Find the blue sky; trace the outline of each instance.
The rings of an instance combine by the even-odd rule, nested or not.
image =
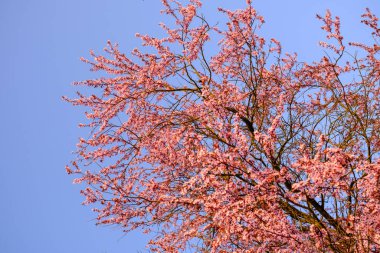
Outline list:
[[[73,178],[66,175],[64,167],[73,157],[72,152],[79,137],[86,136],[87,131],[78,128],[77,124],[83,121],[83,110],[71,106],[61,100],[62,94],[73,97],[77,88],[70,84],[74,81],[87,79],[94,76],[88,71],[89,67],[78,60],[82,56],[87,56],[90,49],[100,52],[108,40],[119,43],[121,50],[126,52],[138,46],[140,42],[133,37],[136,32],[160,35],[158,23],[166,19],[158,13],[161,8],[159,0],[110,0],[106,1],[94,0],[0,0],[0,70],[0,108],[1,112],[0,131],[1,142],[0,147],[0,191],[2,195],[0,202],[0,252],[11,253],[35,252],[42,253],[54,252],[59,253],[124,253],[143,251],[145,243],[148,237],[137,232],[125,236],[118,227],[95,227],[94,215],[89,208],[81,205],[83,198],[79,195],[80,186],[71,184]],[[316,13],[323,14],[328,7],[333,14],[341,16],[343,33],[352,40],[369,39],[366,30],[359,23],[359,18],[365,7],[370,7],[374,13],[380,14],[380,2],[376,0],[369,1],[339,0],[332,1],[324,0],[315,1],[299,0],[285,1],[275,0],[258,0],[253,3],[259,12],[266,18],[265,33],[280,40],[286,52],[298,51],[301,60],[311,60],[323,53],[318,46],[318,41],[324,38],[319,28],[321,24],[315,18]],[[243,0],[207,1],[204,14],[217,21],[215,6],[220,5],[233,8],[242,5]]]

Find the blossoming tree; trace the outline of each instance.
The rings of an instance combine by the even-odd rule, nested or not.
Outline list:
[[[83,60],[92,65],[92,71],[106,71],[105,77],[77,83],[97,89],[96,95],[86,96],[79,93],[76,99],[64,98],[73,104],[87,107],[89,123],[81,125],[92,129],[89,139],[80,139],[77,152],[78,157],[66,171],[79,175],[74,181],[89,184],[82,192],[86,196],[85,204],[95,204],[99,224],[118,224],[126,231],[141,228],[156,235],[149,243],[152,252],[354,252],[380,252],[380,75],[379,44],[380,30],[377,17],[367,9],[362,16],[362,23],[371,29],[374,41],[369,45],[358,42],[346,42],[340,32],[339,17],[333,18],[328,11],[324,17],[319,16],[328,39],[320,44],[329,52],[323,58],[310,64],[298,62],[295,54],[284,54],[278,40],[262,38],[259,33],[264,20],[255,10],[249,0],[245,9],[235,10],[218,9],[229,19],[225,26],[211,26],[200,12],[201,1],[191,0],[185,4],[176,1],[162,0],[165,7],[164,12],[175,19],[174,28],[161,24],[167,36],[160,39],[144,35],[138,35],[149,50],[133,50],[129,56],[119,51],[117,46],[108,42],[107,57],[92,53],[93,60]],[[219,41],[216,54],[211,55],[209,47],[213,39]]]

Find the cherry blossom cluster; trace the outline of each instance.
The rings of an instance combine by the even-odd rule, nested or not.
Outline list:
[[[296,54],[284,54],[279,41],[263,37],[260,33],[264,20],[247,0],[246,9],[234,10],[218,9],[228,20],[227,24],[210,25],[201,13],[202,3],[197,0],[183,1],[163,0],[164,12],[175,20],[173,27],[161,23],[165,36],[161,38],[138,34],[143,46],[127,54],[120,52],[117,45],[109,42],[104,55],[91,54],[92,60],[82,59],[96,71],[104,72],[104,77],[76,83],[96,89],[91,96],[78,93],[77,99],[64,98],[74,105],[85,106],[87,122],[80,126],[91,128],[91,134],[87,139],[81,138],[78,144],[77,157],[66,170],[78,176],[73,182],[87,185],[82,191],[86,204],[92,204],[98,216],[98,224],[119,224],[126,232],[139,228],[154,236],[149,244],[151,252],[380,252],[380,58],[378,19],[368,8],[362,17],[364,25],[371,29],[374,41],[368,44],[361,42],[346,42],[340,31],[340,21],[328,11],[324,17],[318,15],[328,40],[320,44],[330,52],[313,63],[298,62]],[[356,50],[361,50],[359,54],[352,54]]]

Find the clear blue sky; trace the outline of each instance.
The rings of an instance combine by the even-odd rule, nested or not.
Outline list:
[[[9,253],[125,253],[143,251],[147,236],[135,233],[126,236],[116,227],[95,227],[94,214],[91,209],[80,204],[83,200],[79,193],[80,187],[71,183],[73,178],[66,175],[64,167],[73,157],[72,152],[79,136],[86,135],[86,131],[78,128],[77,124],[83,121],[82,111],[60,100],[62,95],[74,96],[76,88],[70,84],[74,81],[90,78],[94,75],[88,71],[88,66],[78,61],[81,56],[88,56],[89,48],[100,52],[108,39],[114,42],[119,42],[121,50],[128,51],[137,46],[139,41],[133,37],[136,32],[159,35],[160,31],[157,24],[166,19],[158,13],[161,8],[159,0],[20,0],[0,0],[0,108],[1,112],[0,125],[0,192],[2,196],[0,203],[0,252]],[[311,60],[322,52],[317,45],[323,37],[319,29],[320,23],[314,18],[316,13],[324,13],[325,9],[329,8],[342,18],[343,32],[353,39],[368,38],[358,20],[365,7],[370,7],[374,13],[380,14],[380,2],[376,0],[369,1],[343,0],[328,1],[294,0],[290,1],[258,0],[254,2],[258,10],[266,18],[265,33],[282,41],[285,51],[297,51],[302,60]],[[229,7],[242,6],[243,0],[210,1]],[[204,13],[215,21],[215,4],[207,4]]]

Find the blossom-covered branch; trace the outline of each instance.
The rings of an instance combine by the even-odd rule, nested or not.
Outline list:
[[[104,71],[105,77],[76,83],[96,89],[96,95],[85,96],[79,93],[77,99],[64,98],[75,105],[86,106],[88,123],[81,125],[92,129],[89,139],[79,139],[77,158],[66,171],[79,175],[74,182],[89,184],[82,192],[86,196],[85,204],[95,204],[99,224],[118,224],[128,231],[141,227],[156,236],[149,242],[152,252],[183,252],[187,250],[200,252],[380,252],[380,159],[380,86],[379,33],[378,18],[367,9],[362,22],[371,29],[374,41],[368,45],[362,42],[345,42],[340,30],[339,18],[332,18],[329,10],[324,17],[318,16],[329,40],[320,44],[331,52],[314,63],[300,63],[295,54],[284,54],[279,41],[262,37],[259,30],[265,22],[248,0],[244,10],[218,10],[229,19],[225,26],[212,26],[200,12],[202,4],[199,0],[181,1],[163,0],[164,12],[175,20],[174,28],[161,24],[166,34],[165,38],[155,38],[148,35],[137,35],[148,50],[134,49],[129,56],[119,51],[118,46],[109,42],[104,56],[91,53],[92,60],[83,60],[91,65],[93,71]],[[219,39],[216,53],[210,49],[215,38]],[[362,50],[360,54],[353,54],[352,50]]]

